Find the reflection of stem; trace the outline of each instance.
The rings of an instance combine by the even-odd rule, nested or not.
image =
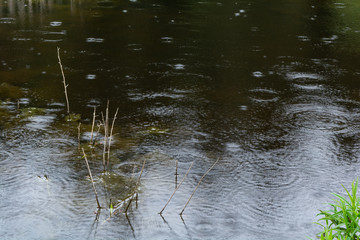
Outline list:
[[[101,209],[100,207],[96,213],[96,216],[95,220],[97,223],[100,215]]]
[[[159,212],[160,216],[165,209],[169,203],[176,192],[180,187],[187,176],[194,163],[194,161],[190,166],[188,170],[180,183],[176,188],[168,201],[163,208],[163,209]]]
[[[136,195],[136,204],[138,200],[138,194],[137,189],[140,182],[141,177],[143,172],[146,161],[146,159],[144,159],[144,160],[140,174],[137,182],[135,187]]]
[[[176,166],[175,179],[175,190],[177,188],[177,184],[178,172],[178,160],[176,160]]]
[[[47,181],[47,191],[49,196],[50,196],[49,185],[49,180],[47,179],[46,183]]]
[[[99,222],[98,220],[100,215],[101,209],[98,209],[97,213],[96,211],[96,216],[94,220],[88,235],[87,239],[90,239],[90,236],[94,229],[95,227],[95,231],[94,235],[95,237],[96,233]]]
[[[138,180],[136,184],[136,190],[140,182],[140,179],[142,175],[146,161],[146,158],[143,163],[142,167]]]
[[[92,184],[96,199],[97,204],[99,209],[101,208],[98,198],[97,192],[95,187],[92,175],[88,162],[84,149],[82,147],[82,150],[87,166],[90,177]]]
[[[135,231],[133,227],[127,214],[125,215],[129,225],[132,231],[134,237],[135,239]]]
[[[187,227],[183,218],[181,214],[180,217],[186,229],[187,229]]]
[[[70,113],[69,102],[67,93],[67,89],[68,85],[66,84],[65,77],[62,64],[61,62],[60,53],[59,54],[60,49],[61,48],[57,47],[57,51],[58,57],[60,68],[62,75],[64,87],[64,91],[67,105],[67,111],[68,115]]]
[[[180,213],[180,215],[182,215],[185,209],[189,203],[195,192],[199,186],[202,180],[210,171],[217,163],[219,161],[219,157],[214,164],[210,167],[206,173],[202,176],[193,192],[188,200],[186,204]]]
[[[125,214],[127,217],[127,212],[130,206],[133,199],[134,198],[131,198],[125,210]]]

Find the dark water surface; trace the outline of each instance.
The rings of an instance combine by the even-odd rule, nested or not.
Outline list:
[[[76,0],[0,0],[0,239],[201,239],[280,240],[313,238],[320,229],[314,222],[319,209],[326,209],[331,197],[330,192],[344,193],[341,184],[349,187],[360,171],[360,4],[354,0],[325,1],[295,0],[268,1],[264,0],[233,1],[149,0],[112,1]],[[98,135],[97,155],[89,159],[102,208],[96,221],[96,203],[84,159],[78,149],[78,122],[65,122],[66,107],[56,48],[59,47],[67,81],[71,112],[81,115],[81,146],[86,147],[89,140],[93,110],[96,105],[99,121],[109,99],[111,121],[118,106],[119,112],[115,124],[109,171],[103,172],[101,146],[103,131]],[[124,207],[110,219],[109,203],[123,200],[135,191],[139,192],[138,201],[131,204],[126,217]],[[174,191],[176,161],[178,161],[178,183],[194,160],[194,165],[185,181],[161,217],[158,213]],[[181,218],[179,214],[201,177],[219,157],[219,162],[204,179]],[[144,160],[146,164],[138,188],[136,184]]]

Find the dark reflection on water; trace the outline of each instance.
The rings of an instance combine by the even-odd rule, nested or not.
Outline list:
[[[358,175],[359,164],[360,108],[359,63],[360,26],[357,21],[360,5],[355,1],[276,1],[122,1],[0,0],[0,101],[0,236],[6,239],[114,239],[281,239],[313,237],[320,230],[314,223],[318,211],[331,197],[330,192],[342,192],[341,184],[348,186]],[[60,47],[69,93],[71,111],[81,114],[81,144],[89,141],[93,107],[97,107],[99,116],[109,98],[111,116],[119,106],[112,149],[111,170],[103,174],[101,155],[90,161],[103,209],[96,215],[96,204],[85,164],[78,150],[77,123],[64,122],[65,103],[55,47]],[[108,220],[110,199],[116,202],[132,194],[144,159],[146,164],[139,188],[139,200],[128,208],[128,217],[122,211]],[[177,159],[179,163],[180,180],[193,160],[195,165],[161,218],[158,214],[175,188],[175,164]],[[218,157],[220,162],[204,179],[181,219],[178,215],[201,177]]]

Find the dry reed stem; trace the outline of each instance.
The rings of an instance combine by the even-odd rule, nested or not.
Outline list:
[[[103,162],[104,170],[106,170],[106,152],[108,144],[108,125],[109,109],[109,99],[107,102],[107,106],[105,116],[105,120],[103,115],[104,131],[104,139],[103,158]]]
[[[87,166],[90,177],[92,184],[96,199],[97,204],[99,209],[101,208],[98,198],[97,192],[95,186],[92,175],[90,167],[88,163],[88,161],[84,150],[82,147],[82,150]]]
[[[97,125],[98,129],[95,136],[94,137],[94,143],[92,144],[96,145],[96,141],[101,129],[101,122],[100,120],[98,124],[97,122]]]
[[[69,102],[67,91],[68,84],[67,86],[66,82],[65,77],[62,64],[61,62],[60,53],[60,49],[61,48],[57,47],[58,62],[60,66],[60,68],[62,75],[64,87],[64,91],[67,105],[67,111],[68,115],[70,113]]]
[[[202,180],[210,171],[217,163],[219,161],[219,157],[216,161],[207,171],[200,179],[196,187],[192,193],[186,204],[180,213],[180,215],[182,215],[185,209],[189,203],[193,196],[195,192],[199,186]]]
[[[107,164],[109,167],[110,152],[112,137],[114,135],[112,135],[115,122],[118,112],[119,108],[118,107],[116,111],[113,119],[111,128],[109,137],[108,142],[108,149]]]
[[[93,136],[95,123],[96,117],[96,107],[94,107],[93,117],[92,124],[91,133],[90,140],[90,144],[92,147],[93,143]]]
[[[79,122],[79,124],[77,128],[78,128],[78,148],[80,151],[80,144],[81,140],[80,142],[81,138],[81,122]]]
[[[188,170],[179,184],[174,191],[170,198],[167,202],[163,208],[159,213],[161,216],[162,214],[162,213],[165,209],[173,197],[176,192],[180,187],[184,181],[188,174],[194,163],[193,161]]]

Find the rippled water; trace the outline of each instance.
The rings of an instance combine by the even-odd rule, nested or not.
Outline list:
[[[360,119],[359,50],[360,43],[359,4],[355,1],[315,1],[285,0],[280,2],[256,1],[174,1],[151,0],[107,1],[0,0],[0,239],[7,239],[271,239],[276,240],[313,238],[320,228],[314,224],[319,209],[325,209],[331,192],[344,193],[340,184],[347,186],[359,175]],[[95,137],[99,145],[95,147],[95,157],[90,154],[91,127],[93,108],[97,107],[97,125],[109,99],[110,121],[119,107],[112,140],[109,171],[103,172],[102,142],[104,134],[102,130]],[[57,56],[57,46],[60,51],[68,88],[71,112],[81,115],[79,121],[65,122],[66,108],[62,79]],[[84,147],[88,155],[102,210],[98,211],[87,169],[79,147]],[[115,204],[137,192],[138,200],[132,202],[125,215],[127,201],[110,217],[109,201]],[[161,217],[159,213],[193,161],[193,168]],[[181,218],[179,214],[202,176],[218,158],[218,163],[204,178]],[[145,160],[145,165],[139,185],[136,184]],[[175,176],[177,161],[179,175]]]

